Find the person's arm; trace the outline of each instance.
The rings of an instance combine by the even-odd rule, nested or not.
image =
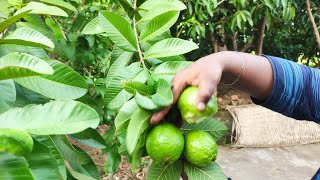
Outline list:
[[[220,80],[226,83],[231,83],[236,79],[241,71],[242,63],[241,57],[237,52],[226,51],[213,54],[200,59],[185,69],[177,73],[172,80],[172,89],[174,97],[174,103],[176,103],[182,91],[188,86],[199,86],[199,92],[196,104],[199,110],[203,110],[206,104],[210,99]],[[253,97],[259,100],[263,100],[267,98],[270,93],[273,86],[273,72],[271,64],[266,57],[253,55],[244,53],[240,53],[244,61],[243,71],[238,81],[233,86],[238,89],[247,92]],[[170,106],[154,114],[151,119],[151,123],[155,124],[161,121],[161,120],[169,110]]]

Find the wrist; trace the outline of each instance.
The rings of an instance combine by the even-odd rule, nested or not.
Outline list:
[[[242,70],[241,71],[243,64],[243,59],[241,59],[241,54],[240,57],[238,52],[230,51],[223,51],[214,54],[215,57],[214,57],[219,63],[222,69],[222,73],[221,80],[225,83],[230,83],[234,82],[235,79],[238,78],[239,74]]]

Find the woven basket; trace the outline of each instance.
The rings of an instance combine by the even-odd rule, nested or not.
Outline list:
[[[255,105],[244,105],[240,106],[233,106],[226,108],[230,112],[234,119],[232,127],[232,132],[233,136],[231,141],[235,147],[267,147],[288,146],[305,144],[318,143],[320,142],[320,125],[316,123],[308,121],[299,120],[295,120],[268,109],[261,106]]]

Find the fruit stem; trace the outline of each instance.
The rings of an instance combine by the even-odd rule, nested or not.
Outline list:
[[[138,33],[137,29],[136,14],[138,12],[137,9],[137,0],[133,0],[133,7],[134,11],[133,18],[133,24],[134,32],[137,44],[137,50],[139,54],[140,61],[145,69],[147,69],[147,68],[144,61],[142,53],[140,46]]]
[[[185,160],[183,157],[181,160],[182,164],[182,168],[181,177],[183,180],[188,180],[188,177],[185,171],[184,172],[185,166]]]

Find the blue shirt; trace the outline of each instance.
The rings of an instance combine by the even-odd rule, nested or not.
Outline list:
[[[270,94],[266,100],[262,101],[252,98],[253,102],[261,105],[272,110],[293,118],[300,120],[309,120],[320,124],[320,70],[302,65],[296,63],[288,60],[272,56],[262,55],[269,60],[272,66],[274,78],[274,83]]]
[[[267,108],[285,115],[299,120],[308,120],[313,121],[320,124],[320,70],[301,65],[288,60],[272,56],[262,55],[268,59],[272,66],[274,78],[274,83],[270,94],[266,100],[262,101],[252,98],[253,102],[261,105]],[[320,180],[320,168],[312,178],[312,180]]]

